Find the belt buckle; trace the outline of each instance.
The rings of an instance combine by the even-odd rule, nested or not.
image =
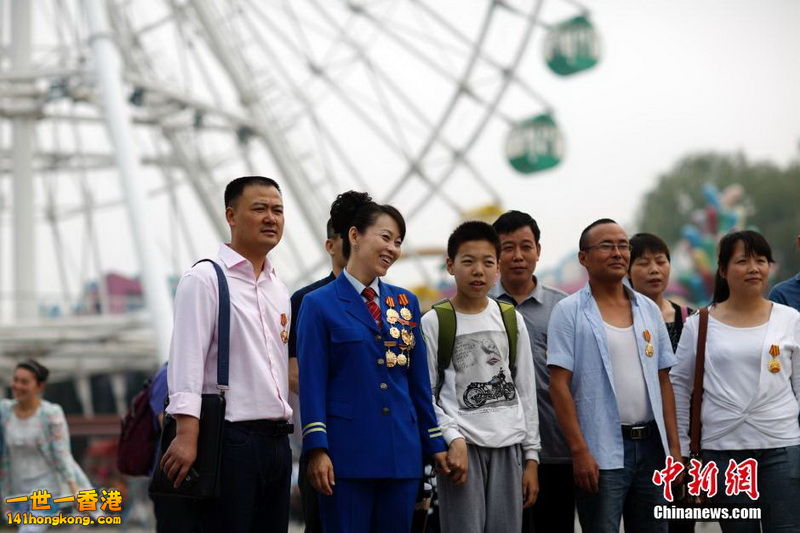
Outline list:
[[[640,440],[646,437],[647,426],[632,426],[630,432],[630,438],[633,440]]]

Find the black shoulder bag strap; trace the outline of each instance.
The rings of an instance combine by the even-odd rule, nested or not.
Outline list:
[[[210,259],[203,259],[194,264],[196,265],[203,262],[208,262],[212,264],[215,270],[218,282],[219,299],[217,340],[218,342],[217,381],[217,388],[223,396],[225,391],[229,389],[229,352],[230,330],[230,296],[229,289],[225,275],[222,269],[217,263]]]

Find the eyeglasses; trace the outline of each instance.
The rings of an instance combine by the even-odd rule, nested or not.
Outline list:
[[[593,249],[598,249],[604,253],[608,253],[612,251],[616,248],[621,252],[630,252],[631,248],[632,248],[630,242],[618,243],[602,242],[602,243],[595,245],[584,247],[583,250],[585,251]]]

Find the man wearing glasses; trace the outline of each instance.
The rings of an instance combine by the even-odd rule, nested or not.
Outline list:
[[[600,219],[589,225],[580,235],[578,259],[588,273],[589,281],[583,289],[559,302],[553,310],[548,329],[548,366],[550,370],[550,392],[554,407],[572,456],[578,514],[583,532],[619,532],[620,520],[624,515],[626,531],[667,532],[667,522],[654,519],[654,506],[664,504],[661,488],[652,482],[653,472],[664,468],[666,455],[672,455],[677,462],[681,459],[673,394],[668,375],[669,369],[675,362],[666,328],[658,308],[652,301],[623,284],[630,258],[630,244],[624,230],[611,219]]]

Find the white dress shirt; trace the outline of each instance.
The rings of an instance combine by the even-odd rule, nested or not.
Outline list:
[[[800,388],[800,312],[775,302],[768,322],[763,327],[747,328],[735,328],[710,317],[707,331],[705,368],[701,409],[702,438],[701,445],[702,449],[721,450],[766,449],[800,444],[800,427],[798,420]],[[679,435],[683,454],[689,451],[689,415],[691,391],[693,386],[699,318],[697,313],[686,321],[676,354],[678,361],[669,374],[675,393]],[[770,348],[778,345],[781,370],[776,373],[769,372]]]
[[[288,400],[288,350],[281,338],[281,331],[290,327],[291,313],[288,289],[278,278],[268,258],[257,278],[249,261],[227,245],[221,244],[216,261],[226,275],[230,296],[230,330],[229,389],[226,393],[226,420],[233,421],[266,419],[287,420],[293,415]],[[213,266],[204,261],[186,272],[180,280],[175,297],[174,325],[168,370],[169,398],[168,413],[199,417],[202,393],[217,392],[217,348],[218,282]],[[286,325],[281,324],[282,314],[286,319]]]

